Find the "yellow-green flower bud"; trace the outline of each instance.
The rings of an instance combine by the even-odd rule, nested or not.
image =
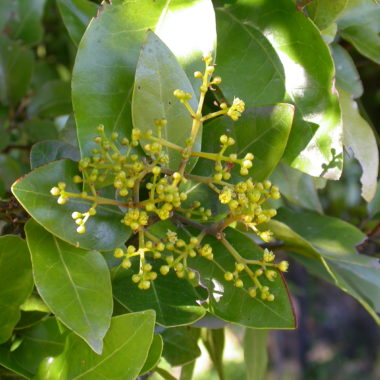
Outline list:
[[[124,251],[120,248],[116,248],[114,252],[114,257],[118,258],[122,258],[124,255]]]

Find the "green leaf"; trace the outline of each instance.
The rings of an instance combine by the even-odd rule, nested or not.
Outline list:
[[[72,111],[70,96],[70,84],[59,80],[53,80],[44,84],[42,87],[38,88],[28,107],[28,115],[37,115],[43,117],[53,117],[68,114]]]
[[[11,22],[11,29],[10,34],[12,38],[16,40],[20,39],[24,44],[29,45],[34,45],[38,43],[42,38],[43,34],[43,27],[41,21],[45,5],[46,0],[18,0],[18,11],[17,18],[16,22]]]
[[[72,333],[68,336],[63,354],[55,358],[51,358],[46,362],[41,365],[35,380],[74,380],[78,379],[87,380],[93,380],[99,378],[110,380],[135,380],[144,364],[146,360],[153,336],[154,322],[154,312],[149,311],[139,313],[127,314],[112,318],[110,328],[104,339],[104,349],[101,355],[94,354],[82,340]]]
[[[81,188],[77,185],[72,184],[72,177],[78,174],[77,163],[67,160],[61,160],[39,167],[13,184],[12,191],[16,198],[34,219],[50,232],[68,243],[87,249],[107,251],[117,248],[129,238],[131,231],[120,223],[124,213],[114,206],[102,205],[98,206],[96,216],[90,218],[86,224],[86,233],[81,235],[76,232],[76,226],[71,217],[73,211],[85,212],[91,207],[91,203],[74,198],[63,205],[57,205],[57,197],[50,195],[50,189],[62,181],[67,182],[67,191],[80,192]]]
[[[145,363],[143,367],[140,371],[140,374],[144,374],[152,370],[158,363],[161,357],[162,352],[163,348],[163,341],[161,335],[155,334],[151,345],[149,349],[148,356]]]
[[[196,329],[188,327],[177,327],[164,330],[161,334],[164,342],[163,353],[164,358],[169,362],[171,366],[177,366],[186,364],[191,362],[201,355],[201,351],[197,343],[199,336],[199,329]]]
[[[380,211],[380,186],[378,181],[377,185],[377,189],[374,198],[369,202],[367,206],[369,214],[371,217],[375,217]]]
[[[0,365],[21,376],[24,378],[29,379],[33,376],[33,374],[29,372],[19,363],[13,358],[9,345],[0,345]]]
[[[90,21],[96,14],[99,8],[96,4],[86,0],[57,0],[58,7],[65,25],[73,42],[78,45]]]
[[[163,119],[167,119],[167,126],[162,128],[162,137],[173,143],[185,147],[185,141],[191,134],[193,120],[187,109],[173,94],[174,90],[180,89],[193,95],[189,103],[195,112],[197,108],[197,102],[194,91],[188,78],[173,54],[168,48],[153,32],[149,31],[143,44],[137,65],[132,102],[132,117],[134,127],[146,132],[150,129],[156,134],[154,121]],[[169,167],[176,170],[182,159],[182,153],[171,149],[165,148],[169,158]],[[194,144],[194,150],[200,150],[202,135],[201,129]],[[148,140],[142,140],[142,146],[151,142]],[[193,159],[192,165],[196,164]]]
[[[238,288],[224,279],[224,272],[235,270],[235,260],[221,242],[212,236],[207,236],[202,240],[202,244],[211,244],[215,258],[211,261],[199,256],[188,260],[188,266],[199,273],[201,284],[207,288],[209,292],[208,306],[211,313],[226,321],[254,328],[295,329],[295,321],[292,307],[287,290],[284,284],[283,278],[279,276],[272,282],[266,279],[262,280],[263,286],[269,286],[275,297],[275,302],[262,301],[259,297],[252,298],[245,288]],[[243,258],[258,260],[262,258],[263,252],[248,236],[229,227],[225,232],[225,237]],[[158,236],[163,236],[168,229],[174,230],[187,241],[189,235],[182,235],[184,232],[167,222],[160,222],[151,227],[152,233]],[[251,287],[251,280],[244,273],[241,277],[247,288]],[[197,230],[187,229],[191,235],[197,235]]]
[[[78,149],[67,143],[57,140],[50,140],[46,141],[41,141],[33,145],[31,150],[30,155],[31,168],[33,169],[37,167],[59,159],[67,158],[75,161],[79,161],[80,155]]]
[[[272,174],[271,179],[274,184],[279,187],[282,195],[289,201],[302,207],[322,213],[323,212],[321,203],[312,177],[306,174],[292,168],[284,163],[280,163]]]
[[[335,1],[327,0],[313,0],[307,7],[307,9],[309,16],[318,27],[321,31],[326,28],[337,19],[338,16],[342,13],[345,8],[347,4],[348,0],[333,0]]]
[[[362,197],[368,202],[372,200],[376,192],[377,184],[377,179],[379,163],[379,154],[375,136],[373,130],[364,118],[360,115],[357,103],[351,99],[350,95],[342,90],[340,90],[340,103],[342,111],[344,131],[344,144],[347,150],[351,150],[356,158],[359,162],[362,168],[362,175],[360,179],[362,186]]]
[[[195,67],[203,65],[200,59],[205,50],[211,51],[215,41],[215,22],[211,0],[183,0],[175,2],[143,0],[136,2],[126,2],[118,0],[111,6],[105,5],[99,16],[91,21],[79,45],[73,73],[73,102],[78,129],[78,137],[82,155],[88,155],[94,147],[93,139],[96,135],[96,125],[104,124],[107,135],[116,130],[122,137],[129,135],[132,127],[130,106],[136,66],[140,50],[140,46],[148,29],[156,30],[158,35],[178,57],[187,70],[193,73]],[[192,22],[196,16],[198,22]]]
[[[193,361],[182,366],[179,380],[192,380],[193,378],[196,361],[195,359],[194,361]]]
[[[26,329],[18,333],[18,338],[22,338],[22,342],[18,348],[11,353],[12,359],[19,363],[29,372],[36,375],[40,362],[45,358],[57,356],[63,351],[65,339],[59,329],[55,318],[49,318],[44,321],[36,325],[29,329]]]
[[[220,380],[222,380],[226,377],[224,376],[223,361],[223,354],[225,342],[225,331],[223,328],[215,329],[211,329],[205,328],[207,329],[202,329],[201,335],[203,344],[207,350],[209,355],[216,370],[218,374]]]
[[[267,348],[268,330],[261,330],[245,329],[244,340],[244,357],[246,368],[246,380],[261,380],[265,379],[267,369],[268,361],[268,350]]]
[[[254,108],[246,110],[238,121],[234,122],[228,117],[217,118],[206,125],[204,129],[204,134],[202,147],[202,151],[215,152],[220,150],[220,144],[219,137],[224,134],[231,136],[235,139],[236,143],[228,152],[237,154],[243,156],[250,152],[254,154],[253,165],[248,174],[258,181],[266,180],[280,160],[283,154],[287,143],[293,120],[294,112],[294,106],[287,104],[277,104],[277,105],[258,108]],[[200,160],[195,171],[197,174],[210,175],[214,172],[214,164],[208,160]]]
[[[379,5],[367,0],[349,0],[346,10],[337,21],[340,35],[349,42],[362,54],[375,62],[380,64],[380,21],[380,9]]]
[[[0,344],[6,341],[11,337],[13,329],[20,319],[20,306],[30,294],[33,288],[33,282],[32,271],[28,249],[25,241],[18,237],[13,235],[8,235],[0,237],[0,329]]]
[[[380,317],[375,313],[380,311],[380,268],[377,259],[364,255],[358,254],[355,247],[365,239],[366,235],[351,225],[338,219],[309,212],[296,212],[285,209],[280,209],[275,221],[269,222],[269,227],[274,233],[276,238],[283,240],[287,249],[293,251],[322,264],[328,273],[324,273],[333,280],[338,287],[358,300],[376,321],[380,325]]]
[[[217,8],[218,42],[218,71],[224,80],[221,88],[225,96],[231,100],[235,95],[246,101],[248,107],[258,106],[285,101],[294,104],[296,111],[295,119],[285,154],[286,161],[293,167],[314,176],[338,179],[341,173],[342,153],[341,137],[342,131],[338,98],[333,86],[334,80],[334,68],[330,53],[316,26],[300,12],[296,8],[292,0],[267,1],[255,0],[242,0],[226,8]]]
[[[353,60],[347,51],[347,50],[338,44],[333,43],[330,47],[334,61],[335,66],[336,70],[336,81],[337,87],[351,94],[355,98],[362,96],[363,92],[363,86],[360,77]]]
[[[86,341],[96,353],[101,354],[103,345],[102,340],[108,329],[110,322],[113,308],[111,283],[107,264],[100,253],[93,251],[87,251],[72,246],[58,239],[46,231],[34,221],[30,219],[25,227],[28,245],[31,253],[34,279],[38,291],[44,301],[49,308],[63,323]]]
[[[58,132],[56,126],[54,122],[49,120],[42,120],[37,118],[29,120],[22,124],[21,128],[26,132],[30,141],[51,140],[58,138]]]
[[[0,35],[0,102],[7,104],[13,104],[18,102],[25,94],[30,84],[34,66],[34,58],[31,51],[21,47],[16,43],[7,39],[4,35]]]
[[[155,310],[156,314],[156,322],[161,325],[167,327],[190,324],[198,320],[204,316],[206,311],[202,306],[199,306],[199,301],[205,298],[203,289],[199,287],[195,288],[185,279],[179,279],[172,271],[165,276],[158,275],[157,279],[152,281],[150,290],[140,290],[135,283],[131,280],[132,275],[138,271],[138,262],[136,261],[131,269],[126,270],[119,266],[113,273],[113,290],[115,299],[127,309],[133,312],[149,309]],[[159,272],[159,264],[151,263],[155,267],[154,271]]]
[[[11,156],[6,154],[0,154],[0,178],[4,183],[7,188],[19,177],[23,174],[23,169],[19,161],[18,161]]]

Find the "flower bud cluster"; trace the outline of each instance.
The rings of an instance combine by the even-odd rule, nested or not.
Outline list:
[[[226,115],[228,116],[234,121],[238,120],[245,109],[245,102],[242,100],[238,98],[234,98],[232,105],[229,108],[226,103],[221,103],[220,106],[221,109],[226,111]]]
[[[248,288],[248,294],[254,298],[260,293],[260,298],[270,302],[274,301],[275,297],[274,295],[270,293],[270,287],[262,285],[260,280],[265,277],[268,281],[272,282],[278,277],[278,271],[282,272],[286,272],[289,265],[287,261],[282,261],[277,264],[274,263],[275,255],[266,248],[261,261],[254,261],[255,270],[250,266],[251,262],[249,260],[245,260],[235,263],[235,270],[231,272],[225,272],[224,277],[226,281],[233,281],[234,286],[242,289],[245,285],[241,277],[241,273],[246,272],[255,286]]]
[[[199,218],[202,221],[207,221],[212,216],[212,212],[211,209],[210,209],[203,207],[199,201],[193,201],[189,208],[182,208],[178,210],[181,213],[187,218],[190,219],[195,219]]]
[[[261,232],[256,229],[256,226],[262,223],[270,222],[268,221],[277,214],[276,210],[271,208],[267,209],[263,208],[262,204],[270,198],[275,199],[280,199],[280,194],[278,188],[272,185],[269,180],[255,183],[249,178],[248,180],[232,185],[224,186],[219,195],[219,201],[223,204],[228,205],[231,217],[235,220],[243,223],[253,229],[265,241],[270,241],[270,232],[266,231]]]

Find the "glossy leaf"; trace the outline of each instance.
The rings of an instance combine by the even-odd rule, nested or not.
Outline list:
[[[54,80],[46,83],[40,88],[38,89],[36,93],[32,98],[28,108],[28,115],[37,115],[43,117],[53,117],[71,113],[70,87],[69,83],[58,80]]]
[[[246,368],[246,380],[261,380],[265,379],[265,375],[267,370],[268,360],[268,347],[267,349],[268,330],[262,330],[246,329],[244,336],[244,357]]]
[[[342,13],[346,6],[349,0],[333,0],[335,1],[327,0],[313,0],[307,7],[308,15],[318,27],[321,30],[327,28],[330,24],[336,20],[338,16]]]
[[[46,141],[41,141],[33,145],[30,155],[31,168],[33,169],[39,166],[50,163],[49,162],[65,158],[70,159],[74,161],[79,161],[80,157],[79,151],[73,146],[61,141],[57,140],[50,140]]]
[[[151,345],[149,349],[148,355],[145,363],[143,367],[140,371],[140,374],[144,374],[148,372],[154,368],[158,363],[161,358],[161,356],[163,348],[163,341],[161,335],[155,334]]]
[[[44,301],[49,308],[63,323],[86,341],[96,353],[101,354],[103,345],[102,340],[108,329],[112,313],[112,295],[111,284],[107,265],[101,254],[94,251],[87,251],[72,246],[58,239],[46,231],[39,225],[31,219],[26,225],[27,242],[31,253],[34,279],[38,291]]]
[[[121,1],[114,1],[112,6],[105,5],[98,17],[92,20],[79,46],[73,74],[73,102],[78,129],[78,138],[83,156],[89,154],[94,145],[91,141],[96,134],[96,127],[99,123],[104,124],[107,135],[116,130],[121,136],[129,135],[132,126],[130,106],[136,66],[142,42],[148,29],[157,30],[157,33],[175,54],[180,58],[181,62],[192,74],[195,66],[194,61],[201,65],[200,58],[205,49],[212,50],[215,38],[215,23],[211,0],[183,0],[174,2],[143,0],[136,2],[127,2]],[[198,17],[198,23],[192,22],[194,15]],[[183,43],[191,37],[191,43]]]
[[[144,364],[153,338],[154,320],[154,314],[151,310],[139,313],[127,314],[121,316],[113,317],[111,322],[111,326],[104,340],[104,349],[101,355],[95,354],[82,340],[72,333],[68,336],[63,354],[53,359],[41,364],[38,374],[34,380],[61,380],[74,379],[93,380],[99,378],[103,378],[109,380],[135,380]]]
[[[18,0],[18,4],[17,21],[12,23],[10,27],[10,33],[13,39],[20,39],[24,44],[29,45],[33,45],[37,43],[42,39],[43,33],[43,29],[41,21],[45,5],[46,0]]]
[[[65,241],[83,248],[105,251],[117,248],[129,238],[131,231],[120,223],[123,214],[117,207],[104,205],[98,206],[96,216],[90,218],[86,224],[86,233],[81,235],[76,232],[76,226],[71,217],[71,213],[75,211],[83,212],[88,210],[91,206],[89,202],[73,199],[62,205],[57,205],[57,197],[50,195],[50,189],[61,181],[67,182],[67,191],[80,192],[80,187],[72,183],[73,176],[77,174],[77,163],[67,160],[61,160],[39,167],[15,183],[12,187],[12,192],[23,206],[34,219],[50,232]]]
[[[14,235],[7,235],[0,237],[0,329],[0,344],[6,341],[11,337],[13,329],[20,319],[20,306],[30,294],[33,288],[33,281],[31,264],[28,249],[24,240]]]
[[[360,53],[372,60],[380,64],[380,24],[379,20],[380,16],[380,9],[379,5],[372,1],[362,0],[349,0],[345,11],[338,20],[339,34],[346,40],[353,44]]]
[[[351,94],[355,98],[362,96],[363,92],[363,86],[360,77],[353,60],[347,51],[347,50],[338,44],[332,44],[330,48],[331,48],[332,55],[334,60],[336,71],[336,81],[337,87]]]
[[[32,52],[22,47],[18,44],[9,40],[4,36],[0,34],[0,102],[7,104],[13,104],[18,102],[23,97],[27,90],[31,80],[34,64],[34,58]]]
[[[246,101],[248,107],[264,105],[284,101],[294,104],[296,111],[295,120],[285,153],[285,159],[292,166],[311,175],[337,179],[341,172],[342,152],[341,137],[342,131],[338,98],[333,86],[334,76],[334,66],[328,49],[315,25],[300,12],[296,8],[292,0],[267,1],[255,0],[241,0],[231,6],[217,9],[218,41],[218,70],[223,79],[221,89],[230,102],[235,95]]]
[[[170,273],[166,276],[158,275],[157,279],[151,283],[151,288],[147,290],[140,290],[132,280],[132,275],[138,271],[138,264],[136,261],[134,265],[129,271],[119,267],[113,272],[113,290],[115,299],[127,309],[133,312],[149,309],[155,310],[156,314],[156,322],[161,325],[167,327],[190,324],[203,317],[206,311],[202,306],[199,306],[199,301],[205,299],[204,289],[200,288],[194,288],[187,280],[178,278],[174,273]],[[157,267],[155,272],[159,272],[159,267]]]
[[[275,221],[270,222],[269,226],[277,238],[284,241],[287,249],[301,254],[322,264],[326,271],[324,275],[331,279],[344,291],[357,299],[376,321],[380,325],[380,319],[376,313],[380,311],[380,267],[376,259],[362,254],[358,254],[355,247],[367,237],[353,226],[338,219],[309,212],[296,212],[285,209],[280,209]]]
[[[24,330],[18,333],[18,338],[22,338],[22,342],[20,345],[15,351],[11,353],[12,359],[19,363],[29,372],[36,375],[40,362],[45,358],[57,356],[63,351],[65,339],[58,327],[56,319],[51,317],[29,329]]]
[[[365,119],[360,115],[357,103],[351,99],[350,95],[340,89],[340,101],[342,112],[344,127],[344,144],[347,149],[352,151],[354,155],[359,162],[362,168],[362,175],[360,179],[362,186],[362,197],[368,202],[372,200],[376,192],[379,161],[379,154],[375,136],[372,129]]]
[[[242,157],[249,153],[254,153],[253,165],[249,173],[255,180],[260,181],[266,179],[274,169],[280,160],[284,152],[292,126],[294,111],[294,106],[287,104],[276,104],[278,105],[258,108],[253,108],[246,110],[238,121],[234,122],[229,117],[224,117],[213,120],[205,126],[202,147],[202,151],[212,152],[216,152],[220,150],[220,143],[219,139],[221,135],[226,134],[234,138],[237,143],[226,152],[235,153]],[[214,162],[207,160],[200,160],[194,172],[205,175],[211,175],[214,170]]]
[[[279,187],[282,195],[284,197],[291,202],[302,207],[322,213],[322,206],[312,177],[306,174],[292,168],[284,163],[280,163],[272,174],[271,177],[273,184]]]
[[[199,335],[199,329],[197,329],[186,327],[177,327],[173,328],[167,329],[161,334],[164,342],[163,353],[164,358],[173,366],[183,365],[193,361],[202,354],[197,343]]]
[[[96,4],[87,0],[57,0],[58,7],[60,11],[64,24],[68,31],[71,38],[76,45],[78,45],[92,17],[95,17],[96,13],[99,8]]]
[[[295,327],[294,315],[288,293],[281,276],[277,277],[273,282],[262,279],[263,285],[268,285],[275,297],[275,302],[262,301],[259,297],[252,298],[245,288],[236,288],[232,283],[225,280],[223,275],[227,271],[234,271],[235,265],[234,259],[224,246],[215,238],[207,235],[202,241],[202,245],[207,243],[212,246],[214,254],[214,260],[210,261],[202,257],[197,257],[188,261],[188,266],[199,273],[201,282],[209,291],[208,306],[209,312],[226,321],[239,324],[247,327],[258,328],[291,329]],[[225,237],[241,256],[248,259],[261,259],[263,254],[261,249],[246,235],[230,228],[225,230]],[[163,236],[168,228],[181,234],[180,230],[165,222],[161,222],[152,226],[152,232],[158,236]],[[244,274],[241,277],[247,288],[251,287],[249,277]],[[191,235],[196,235],[197,231],[189,229]],[[189,235],[184,235],[186,240]]]
[[[162,137],[177,145],[185,147],[185,141],[191,134],[193,120],[189,112],[173,94],[174,90],[180,89],[193,95],[189,102],[193,110],[197,110],[197,102],[194,91],[188,78],[173,54],[168,48],[151,30],[147,35],[142,47],[136,70],[135,82],[132,101],[132,117],[134,127],[146,133],[150,128],[156,135],[155,120],[167,119],[167,125],[162,128]],[[168,148],[164,148],[169,156],[169,167],[176,171],[183,157],[181,153]],[[200,130],[195,141],[194,150],[200,150],[202,131]],[[142,140],[143,149],[145,144],[150,143],[150,140]]]

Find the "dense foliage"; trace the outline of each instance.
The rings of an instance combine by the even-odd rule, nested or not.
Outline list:
[[[160,365],[163,357],[171,366],[182,366],[181,380],[191,379],[196,358],[201,354],[197,343],[202,339],[221,379],[225,323],[246,327],[245,352],[248,379],[262,379],[266,365],[266,329],[295,329],[298,324],[286,282],[289,261],[301,264],[308,272],[333,284],[356,299],[380,325],[380,282],[378,258],[359,252],[379,218],[380,196],[377,192],[378,149],[371,123],[357,101],[363,94],[362,82],[347,47],[380,64],[380,7],[372,0],[265,1],[261,0],[212,1],[208,0],[115,0],[100,4],[86,0],[5,0],[0,3],[0,229],[0,361],[3,376],[16,374],[22,378],[47,380],[98,379],[175,378]],[[370,205],[360,224],[325,213],[331,204],[328,182],[341,178],[346,152],[355,157],[361,168],[361,197]]]

